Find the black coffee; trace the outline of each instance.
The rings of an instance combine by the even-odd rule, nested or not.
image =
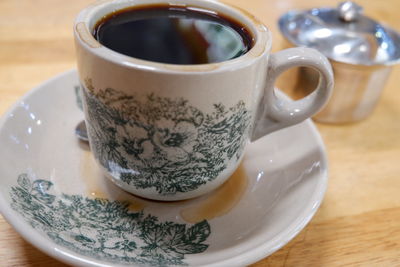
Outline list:
[[[234,20],[220,14],[198,10],[188,7],[161,5],[128,8],[112,13],[100,20],[94,27],[93,35],[103,45],[117,52],[136,58],[158,62],[174,64],[199,64],[219,62],[235,58],[246,53],[251,47],[253,43],[253,38],[247,29]]]

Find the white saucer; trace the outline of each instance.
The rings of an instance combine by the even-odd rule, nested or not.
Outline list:
[[[66,263],[81,266],[122,266],[128,264],[151,265],[237,266],[253,263],[271,254],[283,246],[304,228],[319,207],[327,186],[327,161],[323,143],[313,123],[309,120],[298,125],[274,133],[257,141],[249,146],[241,166],[229,182],[215,192],[193,200],[166,203],[150,201],[138,198],[121,191],[105,179],[99,172],[86,145],[76,140],[73,129],[84,116],[78,106],[74,88],[78,85],[77,71],[69,71],[37,87],[21,99],[0,121],[0,210],[9,223],[28,241],[46,253]]]

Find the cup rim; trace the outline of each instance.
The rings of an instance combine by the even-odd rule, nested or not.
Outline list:
[[[248,12],[232,5],[213,0],[104,0],[93,3],[82,10],[77,16],[74,23],[74,29],[75,45],[79,46],[95,56],[119,65],[129,68],[140,69],[157,72],[199,73],[204,72],[216,72],[241,68],[250,65],[256,60],[268,53],[271,49],[272,43],[271,34],[268,28],[258,19]],[[251,49],[246,53],[236,58],[220,62],[201,64],[176,64],[162,63],[131,57],[112,50],[99,43],[91,33],[93,27],[98,20],[105,15],[118,10],[131,6],[151,5],[153,4],[166,4],[174,6],[181,6],[199,8],[220,12],[229,17],[231,17],[246,27],[254,38],[254,43]]]

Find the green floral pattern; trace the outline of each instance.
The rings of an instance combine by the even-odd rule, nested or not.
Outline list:
[[[184,259],[186,254],[203,253],[209,246],[204,243],[210,234],[210,226],[205,220],[191,226],[170,222],[159,222],[157,217],[138,212],[131,212],[128,208],[129,204],[117,201],[111,201],[104,199],[91,199],[78,195],[66,195],[58,196],[48,193],[53,184],[47,180],[34,180],[32,183],[27,174],[21,174],[18,178],[18,186],[13,187],[10,194],[12,199],[12,208],[21,214],[32,227],[44,233],[56,243],[77,253],[100,260],[129,264],[150,265],[154,266],[185,265]]]
[[[83,91],[88,113],[88,131],[91,138],[91,147],[94,154],[101,164],[105,168],[117,178],[139,189],[152,188],[162,195],[174,194],[178,192],[189,192],[214,179],[227,167],[227,163],[231,160],[238,160],[247,141],[250,122],[250,114],[242,100],[232,107],[228,108],[221,104],[214,104],[213,112],[206,114],[182,98],[174,98],[161,97],[151,94],[143,98],[133,95],[126,95],[114,89],[95,90],[90,80],[87,80]]]
[[[79,85],[75,85],[74,88],[75,95],[77,107],[81,110],[83,110],[83,102],[81,96],[81,87]]]

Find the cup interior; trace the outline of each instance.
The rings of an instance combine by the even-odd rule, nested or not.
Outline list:
[[[173,0],[169,1],[161,0],[119,0],[115,1],[100,1],[91,5],[80,12],[75,21],[75,30],[79,24],[83,24],[86,32],[86,37],[81,39],[85,39],[91,43],[91,47],[100,47],[101,45],[95,38],[92,33],[96,25],[101,19],[110,14],[117,11],[136,6],[138,7],[164,4],[165,5],[184,7],[192,10],[217,14],[221,14],[225,17],[232,19],[240,25],[243,25],[251,36],[253,40],[253,45],[246,53],[234,59],[245,58],[250,55],[257,56],[261,55],[260,51],[269,51],[271,44],[270,35],[268,30],[260,21],[250,14],[243,10],[214,1],[186,0]],[[206,63],[210,65],[214,63]],[[110,51],[115,52],[109,49]]]

